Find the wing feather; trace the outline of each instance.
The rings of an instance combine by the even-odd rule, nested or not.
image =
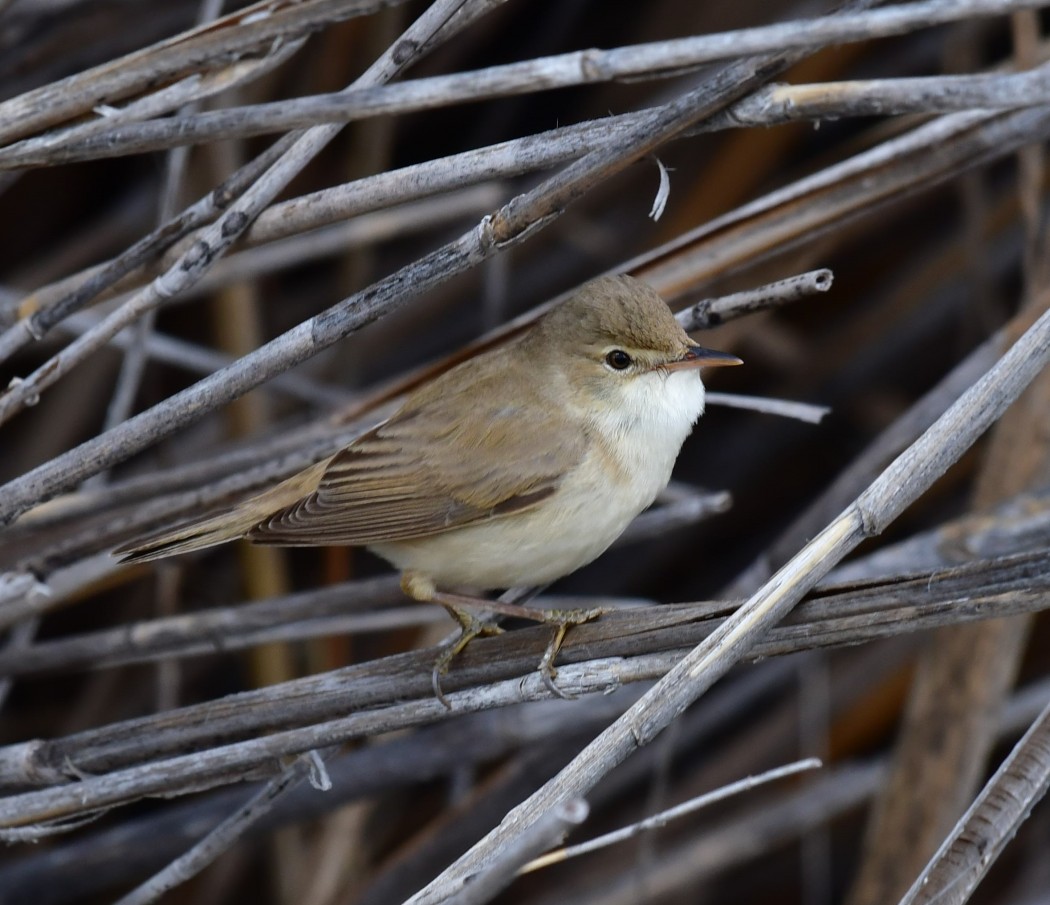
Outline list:
[[[496,401],[507,396],[497,385],[499,362],[488,361],[474,384],[439,378],[413,395],[399,412],[330,459],[315,491],[254,526],[248,535],[254,542],[285,545],[347,544],[361,545],[423,537],[531,508],[556,491],[562,476],[583,458],[586,437],[561,415],[554,399],[543,396],[543,387],[510,403]],[[464,410],[473,413],[470,419],[459,417]]]

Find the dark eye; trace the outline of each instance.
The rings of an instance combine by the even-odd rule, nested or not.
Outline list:
[[[623,370],[629,367],[632,363],[632,359],[630,355],[622,350],[614,349],[607,354],[605,359],[608,365],[616,370]]]

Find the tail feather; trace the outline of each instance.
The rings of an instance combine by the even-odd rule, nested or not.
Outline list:
[[[122,563],[141,563],[223,544],[242,537],[276,511],[295,503],[315,490],[330,460],[326,459],[294,475],[277,485],[228,510],[187,523],[123,545],[113,551]]]
[[[244,536],[260,519],[254,511],[244,512],[238,509],[232,509],[202,520],[198,520],[119,547],[113,553],[120,557],[120,563],[141,563],[219,545]]]

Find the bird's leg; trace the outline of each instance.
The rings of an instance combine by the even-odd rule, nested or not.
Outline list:
[[[561,648],[568,630],[573,626],[592,621],[600,617],[605,611],[601,608],[559,610],[555,609],[529,609],[528,613],[521,613],[523,617],[554,627],[555,631],[543,654],[538,668],[545,685],[552,694],[563,699],[571,700],[576,697],[561,689],[556,683],[557,671],[553,663]]]
[[[497,634],[502,630],[490,623],[484,623],[473,614],[463,612],[468,608],[488,610],[493,613],[525,619],[553,627],[554,633],[544,652],[538,667],[544,684],[554,696],[569,700],[574,697],[561,689],[555,682],[557,674],[554,661],[563,644],[565,636],[570,628],[599,618],[605,611],[601,608],[551,609],[526,607],[515,604],[435,591],[433,601],[442,604],[465,628],[451,649],[442,655],[443,674],[447,671],[454,657],[466,647],[470,640],[479,635]]]
[[[500,634],[503,630],[494,622],[481,619],[468,607],[479,608],[488,601],[463,595],[440,592],[431,580],[417,573],[407,572],[402,575],[401,586],[406,595],[421,602],[439,603],[460,626],[460,632],[437,658],[432,671],[432,686],[435,696],[450,711],[452,706],[442,691],[441,678],[447,674],[454,659],[476,638]]]
[[[435,695],[448,710],[452,709],[441,688],[441,678],[447,674],[454,659],[476,638],[501,634],[504,630],[493,621],[481,618],[463,606],[441,600],[443,593],[437,592],[433,601],[443,606],[446,610],[460,625],[460,633],[442,652],[435,661],[432,673],[432,685]]]
[[[555,627],[554,634],[544,652],[538,668],[545,685],[555,696],[567,699],[572,697],[555,685],[557,673],[554,662],[570,627],[598,619],[605,611],[601,608],[585,608],[564,610],[527,607],[516,604],[439,591],[431,580],[416,573],[406,572],[402,579],[402,588],[408,596],[418,600],[439,603],[459,622],[462,631],[449,648],[444,651],[435,664],[432,680],[436,696],[448,707],[448,703],[440,688],[440,678],[447,673],[453,660],[475,637],[498,634],[502,631],[498,626],[481,620],[471,611],[480,609],[502,615],[522,618]]]
[[[568,631],[572,626],[586,623],[600,617],[606,611],[602,608],[553,609],[525,607],[525,603],[544,591],[549,586],[538,586],[533,588],[519,588],[514,599],[518,601],[514,614],[555,627],[555,632],[545,651],[540,663],[539,670],[546,686],[555,696],[568,699],[572,697],[557,686],[555,680],[557,672],[553,664]]]

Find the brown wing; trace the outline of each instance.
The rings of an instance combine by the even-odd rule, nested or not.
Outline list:
[[[581,460],[586,445],[580,429],[552,413],[551,402],[534,392],[508,403],[496,401],[492,376],[482,376],[463,389],[454,381],[437,381],[413,396],[397,414],[333,457],[314,492],[255,526],[247,536],[256,542],[287,545],[351,544],[359,545],[421,537],[530,508],[555,491],[564,473]],[[472,412],[469,420],[454,417],[465,410]]]

